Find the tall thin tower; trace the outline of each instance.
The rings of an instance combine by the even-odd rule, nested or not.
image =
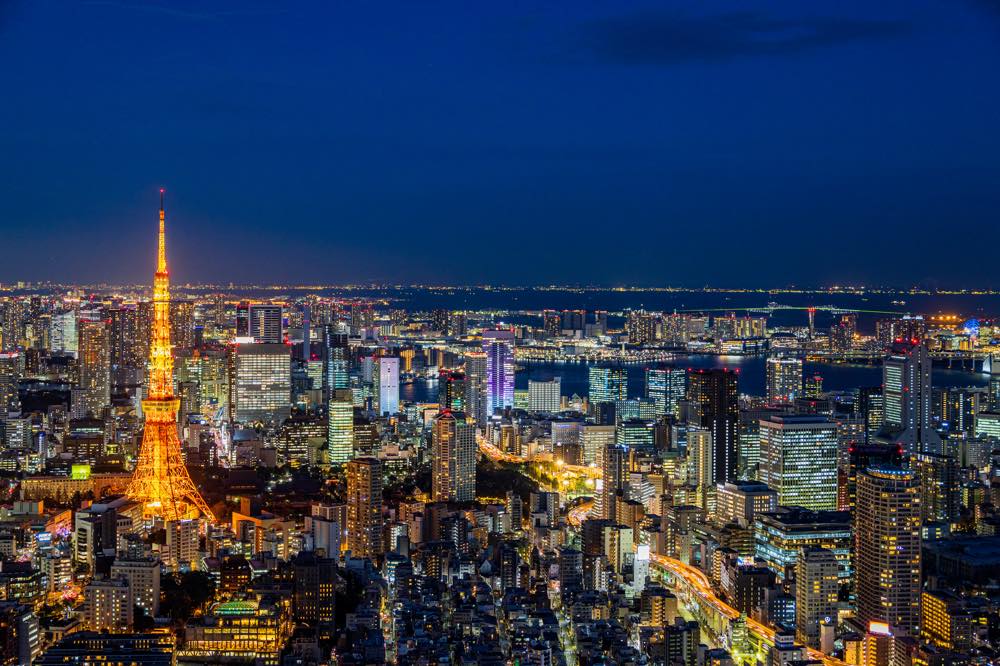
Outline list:
[[[153,315],[150,351],[150,370],[147,398],[142,402],[145,419],[143,439],[138,462],[127,492],[129,498],[142,504],[144,516],[169,521],[196,518],[202,515],[214,521],[213,515],[191,479],[182,458],[176,420],[180,401],[173,395],[173,363],[170,336],[170,296],[165,244],[165,217],[163,203],[164,190],[160,189],[161,203],[159,217],[158,262],[154,278]]]

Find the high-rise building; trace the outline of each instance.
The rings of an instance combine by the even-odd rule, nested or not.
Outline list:
[[[88,415],[100,417],[104,408],[110,404],[110,361],[108,327],[104,320],[80,320],[78,327],[79,392],[74,394],[80,396],[82,404],[73,405],[74,416],[82,418]]]
[[[373,372],[374,385],[374,393],[377,400],[377,414],[396,414],[399,410],[399,357],[380,356],[375,359],[376,367]]]
[[[910,458],[910,467],[916,475],[920,488],[922,523],[934,522],[951,523],[958,521],[961,508],[961,485],[960,466],[955,458],[951,456],[929,453],[915,453]]]
[[[561,379],[557,377],[547,381],[541,381],[529,380],[528,386],[529,400],[529,410],[532,411],[553,413],[559,411],[561,406],[560,402],[561,396]]]
[[[666,367],[668,368],[650,368],[646,370],[646,397],[654,401],[656,408],[656,416],[666,415],[678,416],[678,403],[685,399],[686,392],[687,376],[686,370],[682,368]]]
[[[185,350],[193,348],[195,341],[194,318],[194,302],[189,300],[172,300],[170,306],[171,340],[175,349],[180,350]]]
[[[611,425],[584,424],[580,433],[580,446],[584,465],[595,465],[603,458],[603,454],[607,446],[616,444],[616,427]]]
[[[932,423],[932,363],[926,347],[922,342],[911,340],[894,343],[890,354],[885,360],[883,368],[883,391],[884,421],[879,437],[902,446],[905,453],[924,452],[940,453],[941,440]]]
[[[248,318],[248,336],[253,338],[255,343],[264,344],[279,344],[283,342],[283,330],[282,323],[283,319],[282,306],[278,304],[255,304],[249,305]]]
[[[19,397],[19,384],[22,372],[22,356],[16,352],[0,352],[0,421],[5,420],[8,414],[21,412]]]
[[[739,413],[738,374],[734,370],[716,368],[690,371],[689,376],[687,399],[693,403],[697,412],[696,424],[709,429],[712,435],[715,451],[716,480],[720,482],[737,479],[738,463]]]
[[[799,506],[818,511],[837,509],[838,490],[837,459],[838,448],[836,424],[825,417],[810,415],[773,415],[760,421],[760,480],[778,493],[778,505]]]
[[[606,447],[603,457],[602,482],[602,489],[597,513],[601,518],[614,520],[617,514],[617,506],[627,493],[629,474],[628,451],[620,446],[612,444]]]
[[[347,465],[347,534],[348,546],[353,556],[373,558],[380,556],[383,552],[382,531],[382,466],[379,460],[373,457],[361,457],[349,461]]]
[[[467,397],[467,392],[466,377],[464,373],[455,371],[445,370],[441,370],[439,374],[438,385],[438,402],[441,409],[451,409],[457,411],[465,411],[465,405]]]
[[[443,502],[468,502],[475,500],[475,480],[476,444],[474,427],[468,423],[464,413],[445,410],[434,421],[432,436],[432,496],[434,501]]]
[[[626,330],[631,344],[641,345],[655,341],[656,337],[656,317],[642,310],[631,310],[627,313],[626,324]]]
[[[487,419],[490,414],[488,410],[487,381],[487,355],[482,352],[470,352],[465,355],[465,401],[464,405],[466,413],[478,427],[484,427]]]
[[[483,331],[482,345],[486,355],[487,417],[500,410],[513,407],[514,403],[515,346],[514,333],[511,329]]]
[[[710,514],[714,514],[716,499],[715,495],[717,478],[714,458],[715,450],[710,431],[706,428],[698,426],[689,426],[687,433],[687,451],[689,466],[688,478],[690,483],[696,487],[697,498],[694,503]]]
[[[619,368],[591,366],[588,370],[588,396],[591,404],[622,401],[627,399],[627,376],[624,368]]]
[[[820,623],[826,621],[836,621],[838,608],[839,578],[838,572],[839,566],[836,556],[832,551],[818,547],[808,547],[803,549],[796,566],[795,585],[796,637],[798,641],[812,648],[819,648],[820,630]]]
[[[851,313],[841,314],[840,320],[830,328],[830,346],[832,351],[837,352],[848,352],[852,350],[854,346],[854,341],[857,331],[857,318],[856,314]]]
[[[912,633],[916,631],[920,616],[921,572],[921,512],[919,483],[913,471],[889,467],[873,467],[858,475],[855,526],[855,566],[858,619],[866,626],[870,622],[884,622]]]
[[[76,356],[78,343],[77,324],[77,314],[73,309],[53,314],[50,321],[50,349],[53,355],[64,356]]]
[[[141,355],[140,350],[139,320],[137,308],[133,305],[109,308],[104,312],[108,322],[109,336],[109,357],[113,384],[125,384],[129,378],[129,370],[137,370],[143,362],[145,357]]]
[[[111,579],[125,579],[128,584],[130,606],[142,608],[150,618],[156,617],[159,611],[160,595],[160,561],[155,558],[136,559],[116,558],[111,567]]]
[[[283,344],[238,343],[235,350],[235,375],[232,380],[234,401],[234,419],[241,423],[263,423],[278,425],[289,417],[291,406],[291,365],[290,348]]]
[[[337,325],[329,324],[323,328],[323,387],[327,398],[337,389],[346,389],[350,387],[349,372],[349,349],[348,334],[339,331]]]
[[[350,389],[336,389],[333,394],[328,404],[328,455],[330,464],[345,464],[354,457],[354,412],[353,395]]]
[[[187,570],[198,570],[200,561],[199,548],[201,521],[196,519],[166,521],[165,526],[165,545],[161,553],[161,557],[165,566],[170,570],[176,571]]]
[[[772,356],[767,359],[766,366],[766,396],[769,405],[777,405],[788,404],[801,395],[802,387],[802,381],[803,363],[801,358],[776,356]]]

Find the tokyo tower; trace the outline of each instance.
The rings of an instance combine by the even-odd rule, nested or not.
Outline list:
[[[129,498],[143,505],[143,517],[169,521],[197,518],[201,515],[214,522],[214,517],[192,480],[182,458],[176,420],[180,402],[173,394],[173,362],[170,338],[170,297],[165,245],[165,216],[161,189],[159,218],[158,261],[154,279],[153,305],[154,311],[150,350],[150,372],[147,398],[141,402],[145,416],[144,434],[137,466],[126,492]]]

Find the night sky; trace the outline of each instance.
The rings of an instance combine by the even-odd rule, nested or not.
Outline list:
[[[158,187],[167,187],[170,258],[175,281],[386,282],[731,286],[825,285],[850,282],[1000,287],[1000,0],[805,2],[456,1],[184,2],[0,0],[0,280],[148,281],[153,267]]]

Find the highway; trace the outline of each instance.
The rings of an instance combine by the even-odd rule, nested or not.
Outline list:
[[[710,606],[719,613],[730,620],[734,620],[740,617],[741,613],[716,595],[708,578],[702,571],[673,558],[652,554],[650,562],[651,566],[682,579]],[[768,643],[773,644],[775,635],[774,629],[748,616],[746,619],[748,630]],[[825,666],[848,666],[846,662],[824,654],[818,650],[807,648],[808,658],[821,661]]]

